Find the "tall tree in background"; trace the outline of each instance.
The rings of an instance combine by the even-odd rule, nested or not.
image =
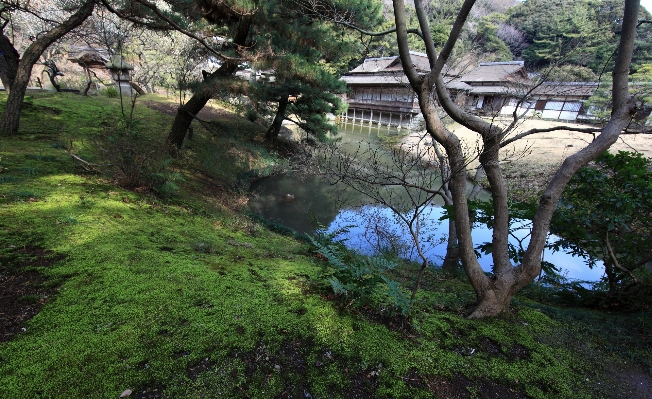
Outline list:
[[[223,79],[231,77],[237,69],[246,48],[252,45],[249,41],[251,27],[257,11],[256,5],[249,2],[242,4],[227,5],[221,1],[205,1],[198,1],[200,11],[204,19],[213,24],[225,26],[228,31],[228,40],[222,50],[222,64],[218,69],[206,76],[205,80],[198,86],[190,100],[179,108],[167,140],[169,145],[174,149],[181,148],[187,132],[195,116],[201,111],[208,101],[216,95],[223,86]]]
[[[60,9],[63,15],[60,20],[48,20],[50,29],[37,35],[24,52],[17,65],[14,79],[10,84],[11,90],[0,123],[0,135],[12,135],[18,132],[22,104],[34,64],[38,61],[41,55],[48,47],[68,33],[82,24],[92,14],[95,4],[95,0],[87,0],[80,3],[68,4],[67,8]],[[30,2],[22,3],[3,0],[0,4],[0,14],[4,20],[11,17],[6,13],[19,12],[28,12],[38,14],[36,10],[32,10]],[[4,43],[7,38],[2,31]],[[8,47],[5,42],[3,48]]]
[[[133,4],[137,5],[139,14],[129,9],[111,8],[121,17],[138,21],[142,24],[158,21],[172,29],[178,30],[199,41],[212,52],[214,56],[222,62],[219,68],[206,76],[204,80],[195,90],[189,101],[180,107],[167,140],[173,151],[181,147],[192,121],[210,99],[220,92],[227,84],[241,63],[275,59],[289,52],[275,33],[289,23],[296,28],[318,27],[319,19],[303,20],[296,10],[302,9],[302,1],[274,1],[261,4],[255,1],[239,0],[198,0],[194,1],[170,0],[164,2],[169,6],[164,10],[155,3],[145,0],[134,0]],[[359,2],[348,0],[308,2],[323,7],[327,13],[341,12],[361,26],[367,26],[369,17],[377,14],[374,0]],[[223,38],[216,46],[207,39],[209,34],[214,36],[219,33]],[[291,48],[297,44],[286,40],[285,44]],[[109,6],[110,0],[101,0],[105,5]],[[300,37],[300,42],[311,38]],[[309,78],[310,71],[304,77]],[[311,80],[304,78],[304,83]],[[326,33],[336,33],[332,30]]]
[[[512,297],[516,292],[531,282],[541,272],[541,257],[552,217],[563,189],[578,169],[597,157],[613,144],[636,112],[636,103],[628,92],[628,74],[635,42],[639,0],[626,0],[617,56],[613,73],[613,105],[610,120],[593,142],[583,149],[567,158],[551,180],[542,196],[533,223],[532,235],[521,263],[517,266],[511,263],[509,253],[509,216],[507,186],[499,161],[500,149],[506,142],[505,135],[512,130],[519,120],[515,111],[512,123],[504,129],[469,113],[457,106],[448,93],[441,71],[450,56],[476,0],[466,0],[459,10],[455,23],[447,41],[440,54],[430,34],[429,22],[421,0],[415,0],[415,9],[423,37],[431,69],[425,76],[419,75],[410,60],[404,0],[393,0],[400,56],[404,70],[419,99],[419,104],[426,123],[426,130],[436,142],[444,148],[451,170],[449,185],[453,200],[454,217],[458,238],[461,260],[466,273],[477,294],[478,305],[469,317],[476,318],[491,316],[507,311]],[[467,162],[460,139],[443,124],[437,113],[436,97],[446,113],[462,125],[478,133],[482,146],[477,156],[486,174],[492,199],[493,217],[492,257],[493,261],[493,271],[491,276],[485,275],[475,255],[466,189]],[[532,130],[519,134],[516,138],[534,134],[538,130]]]
[[[623,0],[575,0],[571,2],[559,0],[527,0],[508,11],[507,24],[523,34],[526,48],[522,50],[522,54],[513,51],[516,56],[521,55],[529,67],[543,68],[560,62],[588,67],[599,75],[604,71],[610,72],[614,66],[613,56],[617,46],[617,38],[622,28]],[[646,24],[639,27],[632,62],[634,70],[640,64],[648,61],[652,55],[652,25]],[[639,11],[639,19],[650,19],[650,14],[642,7]]]
[[[362,48],[359,38],[343,26],[326,20],[341,12],[337,7],[325,2],[321,5],[312,1],[309,5],[300,0],[294,2],[288,2],[284,9],[270,1],[261,11],[265,13],[268,21],[273,21],[275,15],[281,14],[285,23],[277,24],[275,29],[264,29],[264,35],[256,40],[261,41],[267,36],[267,42],[273,54],[257,63],[257,67],[274,69],[274,84],[257,84],[255,92],[258,101],[265,103],[273,102],[277,104],[274,119],[267,132],[267,139],[275,139],[283,121],[291,116],[293,121],[304,130],[319,138],[337,129],[328,121],[327,114],[336,114],[340,112],[342,103],[340,97],[345,91],[345,83],[338,79],[342,72],[346,72],[352,60],[358,61]],[[365,27],[379,24],[381,19],[380,3],[366,2],[357,2],[354,7],[348,10],[349,16],[340,14],[339,16]],[[357,17],[353,21],[350,15],[360,15],[364,12],[365,18]]]
[[[486,62],[499,61],[511,61],[514,57],[508,46],[498,35],[498,30],[506,18],[503,14],[495,13],[482,17],[478,24],[477,33],[473,43],[479,47],[475,50],[482,54],[482,60]]]

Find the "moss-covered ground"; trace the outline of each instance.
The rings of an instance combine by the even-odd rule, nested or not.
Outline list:
[[[91,137],[117,125],[120,115],[119,100],[68,95],[36,95],[27,99],[19,136],[0,138],[0,279],[0,299],[7,310],[0,340],[0,398],[116,398],[129,389],[131,398],[454,398],[576,398],[635,397],[635,388],[624,383],[613,370],[628,370],[630,364],[648,380],[651,365],[649,313],[619,314],[555,307],[518,296],[510,316],[473,322],[464,318],[475,297],[463,278],[430,272],[409,317],[392,317],[373,307],[351,309],[333,298],[322,278],[325,266],[305,242],[275,233],[235,209],[244,201],[238,191],[242,180],[263,175],[283,162],[260,142],[263,127],[233,116],[206,130],[198,129],[175,169],[183,178],[175,182],[179,189],[165,197],[121,189],[107,176],[84,171],[61,146],[63,140],[72,140],[75,154],[92,158]],[[138,105],[135,114],[153,140],[163,140],[172,117]]]

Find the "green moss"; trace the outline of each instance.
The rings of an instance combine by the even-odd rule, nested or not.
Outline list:
[[[86,139],[101,130],[120,110],[115,100],[57,96],[33,97],[30,110],[21,123],[21,135],[0,141],[0,165],[4,179],[0,187],[0,271],[19,270],[26,264],[43,274],[47,284],[58,291],[20,333],[0,345],[0,398],[73,397],[115,398],[126,389],[163,392],[165,397],[279,397],[284,392],[300,397],[308,393],[314,397],[347,398],[352,391],[380,397],[410,398],[433,397],[436,383],[460,381],[465,392],[480,393],[485,380],[539,398],[603,397],[586,379],[589,373],[592,380],[602,352],[586,357],[592,342],[575,339],[573,326],[560,322],[550,309],[537,310],[532,303],[518,303],[511,317],[471,322],[463,317],[475,296],[465,280],[432,272],[426,276],[410,320],[403,320],[405,327],[381,317],[372,308],[349,311],[323,291],[322,267],[304,243],[265,228],[263,222],[227,210],[204,192],[197,176],[207,176],[224,185],[232,185],[243,173],[273,164],[276,155],[250,141],[257,135],[243,136],[247,143],[230,155],[225,148],[241,141],[232,129],[250,125],[248,121],[221,123],[221,137],[214,137],[207,131],[197,133],[183,162],[175,166],[187,176],[175,197],[164,200],[114,187],[99,175],[82,173],[56,143],[61,141],[50,129],[38,130],[38,126],[55,121],[68,134],[74,134],[77,148],[84,151]],[[17,249],[33,246],[66,256],[61,262],[40,264]],[[243,154],[245,160],[230,169],[216,170]],[[151,110],[141,109],[145,121],[158,118]],[[28,303],[41,299],[30,295],[22,300]]]

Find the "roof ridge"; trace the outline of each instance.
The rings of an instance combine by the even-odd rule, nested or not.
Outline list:
[[[515,65],[524,66],[524,61],[504,61],[502,62],[487,62],[479,63],[479,66],[483,66],[502,65]]]

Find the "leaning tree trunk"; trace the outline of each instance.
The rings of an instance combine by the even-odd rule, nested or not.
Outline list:
[[[19,55],[8,37],[0,32],[0,78],[6,91],[10,92],[16,77],[19,61]]]
[[[266,133],[266,139],[271,140],[276,140],[282,127],[282,123],[285,119],[285,115],[289,102],[288,96],[284,96],[279,99],[279,104],[274,120],[272,124],[268,129]]]
[[[75,28],[82,24],[92,13],[94,8],[94,1],[89,0],[75,13],[62,23],[39,37],[27,48],[19,62],[15,79],[8,97],[6,106],[0,122],[0,135],[15,135],[18,131],[22,104],[33,67],[43,52],[53,43]]]
[[[61,92],[61,88],[59,84],[56,81],[56,77],[59,75],[55,72],[46,71],[46,73],[48,76],[50,81],[56,92]]]
[[[168,144],[174,153],[181,148],[188,132],[195,117],[203,108],[207,103],[219,90],[219,83],[217,78],[231,75],[237,70],[237,64],[233,63],[225,62],[219,69],[209,76],[208,80],[203,83],[199,90],[194,93],[190,100],[179,108],[167,139]]]
[[[88,93],[92,84],[92,79],[90,69],[86,67],[83,67],[87,78],[86,84],[82,93],[83,96],[88,96]]]
[[[609,122],[595,140],[585,148],[566,159],[551,181],[540,199],[540,204],[534,219],[530,241],[521,264],[515,267],[511,264],[508,251],[509,219],[506,184],[499,163],[499,148],[505,132],[496,126],[462,110],[451,100],[440,72],[450,55],[476,0],[465,0],[454,23],[447,41],[439,56],[429,28],[427,15],[423,9],[422,0],[414,0],[415,8],[431,69],[427,76],[419,75],[412,63],[408,43],[404,0],[393,0],[400,59],[411,86],[417,94],[428,132],[446,151],[452,171],[449,182],[455,214],[455,226],[458,237],[460,257],[465,271],[477,295],[478,305],[468,318],[490,317],[508,311],[511,298],[516,292],[534,280],[541,270],[541,254],[545,245],[551,218],[564,187],[579,168],[597,157],[615,142],[636,111],[636,104],[628,91],[628,75],[635,37],[639,4],[639,0],[626,0],[618,54],[613,74],[613,111]],[[489,278],[483,271],[474,252],[466,189],[466,161],[459,138],[445,127],[438,115],[433,98],[433,85],[437,91],[436,96],[447,113],[457,122],[479,133],[483,142],[483,150],[480,156],[480,162],[486,174],[493,200],[494,225],[492,258],[494,262],[493,274]]]
[[[138,95],[145,95],[146,93],[139,84],[138,84],[134,82],[129,82],[130,85],[132,89],[138,93]]]
[[[216,71],[209,75],[187,103],[179,107],[178,111],[167,139],[166,140],[172,154],[175,155],[182,146],[188,131],[194,118],[203,108],[210,99],[213,98],[220,88],[218,78],[230,76],[237,70],[238,63],[235,61],[225,61]],[[245,46],[251,24],[252,16],[248,15],[242,18],[238,25],[236,33],[232,44],[237,47]]]

